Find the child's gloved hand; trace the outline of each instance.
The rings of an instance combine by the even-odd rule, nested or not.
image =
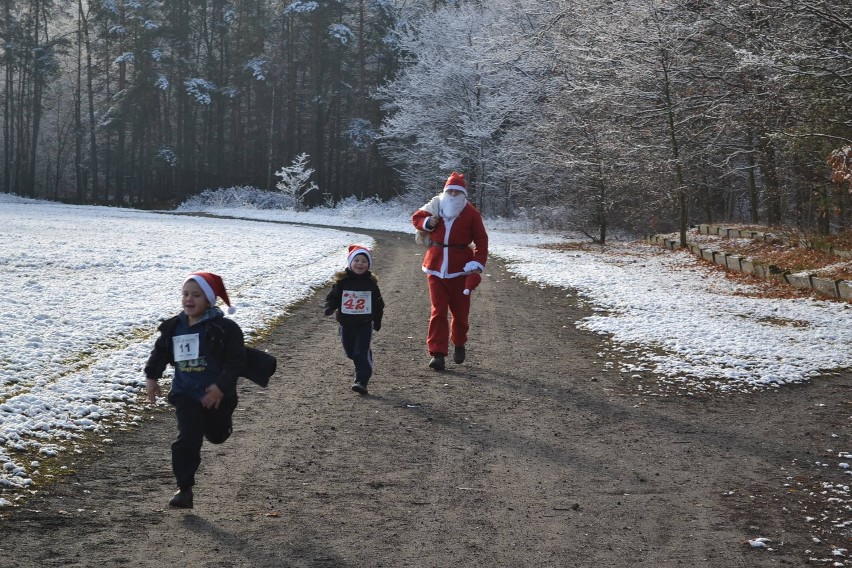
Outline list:
[[[333,314],[335,310],[335,308],[333,307],[326,307],[324,311],[324,315],[327,316],[329,316]]]
[[[374,331],[378,332],[381,328],[382,323],[378,321],[374,321],[373,323],[373,327]]]

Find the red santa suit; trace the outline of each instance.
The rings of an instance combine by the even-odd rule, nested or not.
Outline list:
[[[456,346],[463,347],[468,340],[470,295],[464,294],[466,275],[476,270],[484,270],[488,252],[488,238],[481,215],[473,205],[467,202],[457,217],[446,218],[440,214],[440,195],[413,214],[412,222],[416,230],[428,232],[429,242],[424,257],[422,268],[427,275],[431,302],[431,312],[427,336],[427,346],[431,355],[447,355],[449,340]],[[453,188],[453,176],[447,181],[447,187]],[[452,317],[452,324],[448,323],[448,310]]]

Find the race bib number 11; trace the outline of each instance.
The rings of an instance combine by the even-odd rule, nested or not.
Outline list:
[[[199,358],[199,334],[187,334],[173,337],[173,349],[175,362],[194,360]]]
[[[342,295],[341,312],[345,314],[356,315],[368,315],[372,313],[371,304],[371,291],[356,291],[344,290]]]

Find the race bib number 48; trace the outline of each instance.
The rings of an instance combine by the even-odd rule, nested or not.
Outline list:
[[[371,291],[356,291],[344,290],[342,296],[341,312],[345,314],[356,315],[368,315],[372,313],[371,304]]]
[[[199,334],[187,334],[173,337],[173,349],[175,362],[194,360],[199,358]]]

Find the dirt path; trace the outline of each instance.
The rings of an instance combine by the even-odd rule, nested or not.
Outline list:
[[[809,483],[818,486],[820,468],[813,466],[828,450],[849,449],[849,374],[778,392],[726,397],[660,397],[626,387],[618,372],[605,370],[602,338],[575,329],[573,323],[589,312],[575,296],[562,290],[523,284],[494,260],[474,298],[468,362],[440,374],[428,369],[424,340],[428,303],[425,280],[419,269],[421,251],[408,235],[377,233],[376,270],[388,306],[384,326],[374,342],[376,372],[366,399],[349,391],[353,367],[339,349],[334,320],[320,315],[325,289],[295,309],[264,345],[281,359],[269,390],[242,383],[234,436],[223,446],[205,445],[193,511],[170,510],[164,506],[173,490],[168,449],[175,427],[170,412],[156,413],[142,428],[116,434],[100,460],[78,466],[72,477],[0,519],[0,566],[385,567],[571,567],[702,566],[723,568],[803,565],[809,556],[828,556],[831,542],[812,543],[816,528],[804,522],[811,505],[804,496]],[[772,539],[773,551],[752,549],[743,542],[760,535]]]

